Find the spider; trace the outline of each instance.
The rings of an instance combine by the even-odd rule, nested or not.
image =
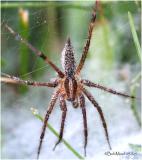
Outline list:
[[[51,61],[49,59],[45,54],[34,47],[17,33],[10,27],[6,24],[4,24],[4,27],[18,40],[22,43],[26,45],[29,49],[48,64],[57,72],[58,76],[54,81],[50,82],[40,82],[25,80],[20,79],[20,78],[5,74],[1,77],[1,81],[4,82],[11,83],[28,85],[36,87],[37,86],[53,87],[55,90],[53,94],[44,118],[44,120],[41,132],[39,143],[37,154],[37,160],[39,157],[46,129],[46,126],[48,122],[50,116],[57,100],[58,99],[59,99],[61,111],[62,111],[62,120],[61,122],[59,138],[55,145],[53,149],[55,150],[56,146],[61,142],[63,136],[64,130],[64,125],[66,117],[67,111],[66,101],[70,101],[72,104],[74,108],[78,108],[79,106],[82,111],[84,130],[84,153],[86,157],[87,138],[88,136],[87,121],[85,103],[85,97],[87,97],[90,102],[91,102],[98,112],[99,115],[102,122],[107,143],[108,143],[109,149],[111,149],[111,147],[108,133],[107,126],[102,109],[98,103],[92,95],[86,88],[86,86],[88,87],[92,87],[117,95],[125,97],[134,98],[136,97],[123,93],[114,90],[92,82],[88,80],[80,78],[80,73],[82,69],[86,59],[90,45],[92,34],[95,24],[96,18],[96,14],[98,2],[96,0],[96,3],[93,9],[92,16],[89,26],[88,30],[88,34],[86,42],[83,48],[83,52],[80,61],[78,65],[76,65],[74,56],[74,52],[72,44],[70,38],[68,38],[66,42],[63,50],[62,53],[61,61],[62,65],[64,71],[62,71]]]

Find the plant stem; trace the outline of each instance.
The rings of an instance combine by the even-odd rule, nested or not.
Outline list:
[[[35,8],[44,7],[46,8],[47,6],[52,7],[52,6],[59,7],[66,9],[71,8],[79,9],[89,11],[92,6],[89,5],[85,6],[78,4],[67,3],[61,2],[63,3],[55,2],[51,2],[53,3],[49,2],[48,3],[46,2],[47,3],[43,2],[2,2],[1,4],[1,8],[12,8],[23,7],[32,8],[30,7]]]

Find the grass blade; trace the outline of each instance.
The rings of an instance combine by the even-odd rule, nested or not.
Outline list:
[[[141,49],[140,45],[136,31],[134,24],[133,18],[130,12],[128,12],[128,16],[131,30],[134,42],[134,43],[136,47],[137,53],[140,60],[141,63],[142,61],[141,53]]]
[[[130,148],[136,152],[142,152],[142,145],[140,144],[129,144],[130,147],[132,147]]]
[[[62,139],[62,141],[69,150],[79,159],[83,160],[84,158],[70,145],[66,140]],[[44,119],[43,119],[41,115],[39,115],[37,110],[35,108],[31,108],[32,114],[37,118],[43,122]],[[59,135],[55,129],[48,123],[48,125],[47,126],[50,131],[58,138],[59,138]]]
[[[141,79],[141,73],[138,73],[136,77],[132,80],[132,84],[130,88],[131,96],[136,96],[136,90],[139,85],[138,84],[138,83]],[[131,108],[136,119],[140,127],[141,127],[141,119],[139,114],[137,110],[136,101],[137,100],[133,99],[131,101]]]
[[[134,43],[137,51],[137,54],[139,58],[140,62],[142,62],[141,52],[141,48],[140,45],[136,31],[134,24],[133,18],[130,12],[128,12],[128,16],[131,30],[133,38]],[[135,96],[136,94],[136,90],[138,82],[141,78],[141,73],[137,73],[139,74],[132,80],[131,90],[130,88],[131,92],[131,95]],[[131,100],[131,108],[136,119],[139,125],[140,127],[141,125],[141,120],[138,113],[136,105],[136,100]]]

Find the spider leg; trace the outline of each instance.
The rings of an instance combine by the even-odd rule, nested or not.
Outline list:
[[[59,77],[63,78],[64,77],[64,73],[54,64],[51,62],[45,54],[34,47],[17,33],[10,27],[6,24],[4,23],[5,28],[18,40],[24,44],[32,51],[34,52],[32,53],[34,53],[41,58],[48,64],[58,73]]]
[[[3,74],[3,75],[0,80],[2,82],[7,83],[20,84],[34,86],[34,87],[39,86],[55,87],[58,85],[58,81],[56,80],[52,82],[40,82],[25,80],[23,80],[18,77],[12,76],[7,74]]]
[[[97,0],[96,1],[96,3],[94,7],[91,20],[89,26],[88,31],[88,35],[86,43],[83,49],[83,53],[80,61],[78,66],[76,70],[76,74],[79,74],[85,62],[87,55],[90,45],[91,37],[92,39],[92,34],[96,19],[96,13],[98,2]]]
[[[106,140],[107,140],[109,147],[109,149],[111,149],[110,140],[109,142],[109,137],[107,129],[107,125],[105,119],[101,108],[98,103],[97,103],[93,97],[90,93],[91,92],[88,92],[84,87],[83,91],[87,98],[91,101],[94,106],[94,108],[95,106],[100,116],[102,123],[103,127],[105,131]]]
[[[94,87],[105,91],[113,94],[123,96],[123,97],[136,98],[136,97],[128,95],[124,93],[118,92],[110,88],[105,87],[101,85],[94,83],[88,80],[82,80],[82,83],[87,86],[90,87]]]
[[[62,97],[61,95],[60,100],[60,105],[62,112],[62,118],[60,132],[59,139],[56,143],[53,149],[54,151],[56,147],[61,141],[63,136],[64,126],[65,121],[66,117],[67,109],[65,100],[63,95]]]
[[[37,155],[37,160],[39,157],[42,145],[42,142],[44,137],[47,124],[49,117],[54,107],[59,94],[60,90],[57,90],[53,95],[49,104],[49,109],[47,111],[45,116],[43,125],[40,137],[40,142],[39,143]]]
[[[84,139],[85,137],[84,146],[84,154],[86,157],[86,153],[87,139],[88,135],[87,124],[86,112],[85,103],[85,99],[83,95],[81,93],[80,98],[80,106],[82,110],[83,117],[84,131]]]

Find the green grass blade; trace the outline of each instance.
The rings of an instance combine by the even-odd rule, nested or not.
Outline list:
[[[137,54],[139,58],[140,62],[142,62],[141,52],[141,48],[140,45],[136,31],[134,24],[133,18],[130,12],[128,12],[128,16],[131,30],[133,38],[134,43],[137,51]],[[133,96],[137,95],[136,94],[136,91],[138,82],[141,78],[141,73],[137,73],[139,74],[132,80],[132,84],[130,89],[132,97]],[[131,99],[131,108],[136,119],[139,125],[140,127],[141,125],[141,120],[137,110],[136,102],[137,101],[133,99],[132,101]]]
[[[141,63],[142,61],[141,53],[141,49],[140,45],[136,31],[134,24],[133,18],[130,12],[128,12],[128,16],[131,30],[134,42],[134,43],[136,47],[137,53],[140,60]]]
[[[84,158],[70,145],[66,140],[62,139],[62,141],[69,150],[79,159],[83,160]],[[44,120],[41,115],[39,115],[37,110],[35,108],[31,108],[31,110],[34,116],[43,122]],[[51,132],[58,138],[59,138],[59,135],[55,129],[48,123],[47,127],[48,127]]]
[[[130,147],[132,147],[130,148],[136,152],[142,152],[142,145],[140,144],[129,144]]]
[[[141,73],[138,73],[136,77],[132,80],[132,84],[130,88],[131,96],[135,96],[136,94],[136,90],[138,86],[138,82],[140,81],[141,77]],[[137,100],[133,99],[131,101],[131,108],[136,119],[140,127],[141,127],[141,119],[139,114],[137,110],[136,101]]]

